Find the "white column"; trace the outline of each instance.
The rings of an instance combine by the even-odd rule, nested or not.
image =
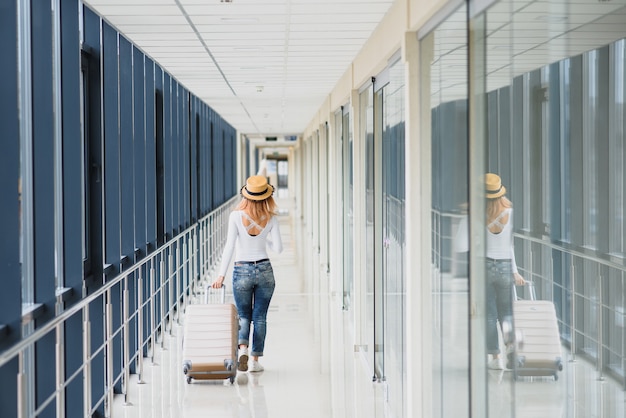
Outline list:
[[[431,47],[421,51],[416,32],[405,33],[403,56],[405,64],[406,102],[405,144],[406,156],[405,174],[406,178],[406,306],[407,392],[406,397],[408,417],[423,417],[432,416],[432,372],[431,368],[432,342],[430,248],[431,236],[431,154],[430,109],[421,110],[420,96],[430,97],[429,75]],[[424,63],[420,69],[420,62]]]

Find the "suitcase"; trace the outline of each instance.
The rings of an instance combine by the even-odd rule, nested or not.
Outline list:
[[[521,300],[515,295],[513,306],[513,319],[517,340],[512,367],[515,379],[521,376],[553,376],[556,381],[559,373],[563,368],[561,345],[555,306],[551,301],[537,300],[533,282],[527,282],[529,286],[530,300]]]
[[[232,384],[237,374],[238,348],[238,334],[239,322],[236,307],[230,303],[224,303],[225,297],[225,288],[213,289],[209,285],[205,293],[205,302],[214,302],[202,304],[191,304],[187,306],[184,323],[182,358],[183,358],[183,370],[188,384],[193,379],[201,380],[212,379],[229,379]],[[215,303],[216,299],[222,303]]]

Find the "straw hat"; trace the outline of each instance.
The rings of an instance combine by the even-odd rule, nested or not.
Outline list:
[[[492,173],[488,173],[485,175],[486,197],[489,199],[494,199],[503,196],[506,192],[506,188],[502,185],[501,178],[496,174]]]
[[[274,190],[273,186],[269,184],[266,177],[262,176],[255,175],[248,178],[245,186],[241,188],[240,192],[242,196],[250,200],[258,201],[263,200],[269,197],[273,194]]]

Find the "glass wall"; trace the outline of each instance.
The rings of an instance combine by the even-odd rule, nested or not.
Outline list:
[[[365,144],[365,210],[366,218],[365,241],[365,289],[366,295],[365,304],[365,317],[363,329],[364,342],[367,344],[367,353],[373,353],[374,349],[373,345],[374,341],[374,263],[374,101],[374,95],[373,85],[371,84],[360,93],[359,103],[360,105],[360,136]],[[370,370],[374,370],[373,355],[367,355],[366,357],[369,363]]]
[[[605,389],[598,382],[612,378],[624,384],[624,233],[623,212],[624,178],[624,38],[626,34],[626,2],[560,1],[556,2],[500,1],[483,10],[470,9],[470,19],[473,30],[470,46],[471,66],[469,72],[475,99],[470,124],[479,127],[471,130],[471,152],[485,156],[484,168],[470,171],[470,184],[479,184],[483,172],[499,173],[515,208],[514,225],[515,257],[520,274],[534,285],[537,299],[551,301],[556,310],[564,369],[545,379],[552,380],[563,377],[569,382],[566,388],[555,384],[546,387],[542,395],[558,399],[565,391],[567,401],[559,403],[550,413],[557,416],[572,416],[573,411],[584,416],[621,416],[625,412],[620,402],[611,402]],[[525,395],[538,378],[525,376],[520,363],[515,360],[512,373],[502,373],[503,379],[515,382],[515,395],[511,400],[516,416],[528,416],[533,407]],[[489,398],[492,414],[502,411],[499,387],[502,383],[493,379],[494,372],[489,370]],[[529,286],[518,286],[517,293],[523,300],[530,297]],[[515,327],[522,342],[526,331],[514,317]],[[596,397],[600,402],[578,403],[577,398]],[[588,364],[595,373],[583,373],[580,364]],[[470,261],[480,263],[482,254],[473,254]]]
[[[405,416],[403,409],[406,375],[404,342],[405,314],[405,273],[404,269],[405,249],[405,155],[404,66],[400,59],[389,65],[389,82],[382,90],[383,109],[376,109],[382,116],[382,232],[382,272],[384,316],[384,372],[386,381],[389,386],[388,399],[395,416],[400,417]]]
[[[353,280],[354,273],[353,268],[354,250],[353,239],[354,235],[353,230],[353,221],[354,217],[353,204],[353,141],[351,128],[351,119],[348,106],[344,106],[340,115],[341,121],[341,128],[342,160],[343,168],[342,183],[343,191],[342,196],[344,213],[343,227],[344,241],[343,252],[344,250],[343,265],[344,269],[343,280],[343,305],[345,310],[350,309],[354,281]]]
[[[619,416],[625,412],[620,402],[613,402],[600,382],[611,379],[625,385],[626,349],[624,215],[625,108],[626,2],[559,1],[549,2],[503,0],[496,2],[471,2],[448,14],[419,33],[421,62],[423,119],[428,121],[432,153],[432,226],[433,378],[434,416],[535,416],[536,408],[527,394],[536,394],[536,380],[554,381],[564,376],[567,383],[547,385],[540,395],[557,400],[550,416]],[[524,376],[517,362],[503,362],[504,371],[487,368],[486,333],[486,271],[484,173],[498,173],[513,205],[514,255],[519,272],[536,289],[536,299],[551,301],[556,311],[564,369],[543,377]],[[530,286],[516,286],[518,299],[531,298]],[[499,328],[499,346],[505,351],[504,340],[511,335]],[[577,400],[582,395],[595,397],[600,401],[583,403]],[[581,373],[579,364],[587,364],[594,373]],[[488,401],[483,412],[479,406],[485,397]],[[524,339],[513,323],[519,341]]]
[[[468,203],[467,177],[468,173],[468,91],[467,8],[463,4],[433,30],[421,36],[420,55],[422,75],[421,84],[422,119],[430,122],[432,178],[431,214],[432,224],[431,258],[432,318],[433,358],[432,364],[433,384],[433,417],[470,417],[470,406],[468,305],[469,298],[468,287],[467,258],[469,248],[467,215]]]

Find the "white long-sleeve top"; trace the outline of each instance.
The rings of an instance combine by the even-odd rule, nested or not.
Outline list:
[[[233,211],[229,218],[228,233],[218,274],[220,276],[225,276],[236,247],[237,261],[256,261],[268,258],[267,247],[278,253],[282,252],[283,246],[279,228],[279,224],[276,217],[272,216],[267,224],[258,235],[250,235],[243,223],[243,218],[245,215],[243,211]]]
[[[486,252],[486,257],[498,260],[503,259],[510,259],[512,264],[512,272],[517,273],[518,271],[515,259],[513,240],[513,212],[512,208],[508,208],[501,212],[501,213],[490,225],[497,224],[503,229],[498,233],[493,233],[489,230],[489,226],[487,227]],[[509,214],[508,219],[506,224],[501,224],[499,220],[507,214]]]

